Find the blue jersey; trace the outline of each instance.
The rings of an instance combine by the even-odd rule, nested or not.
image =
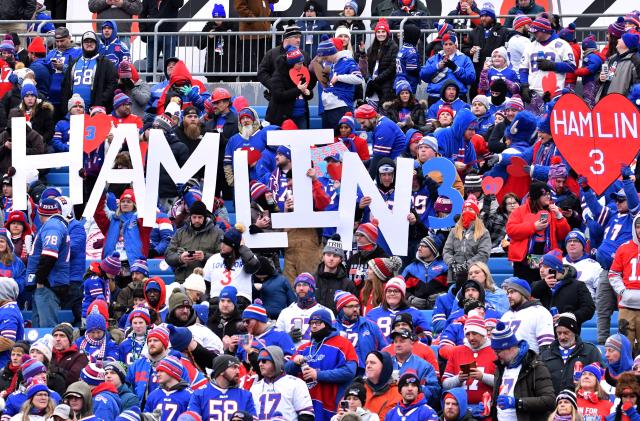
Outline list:
[[[400,79],[404,79],[408,81],[411,87],[413,95],[415,94],[420,81],[420,57],[414,45],[404,42],[398,51],[396,59],[396,80]]]
[[[256,417],[256,412],[252,395],[249,391],[239,388],[223,389],[209,382],[204,388],[194,391],[190,399],[188,406],[188,411],[193,411],[200,415],[203,421],[230,421],[234,413],[239,410],[248,412]]]
[[[430,402],[435,403],[440,395],[440,387],[434,367],[423,359],[415,355],[411,355],[407,360],[402,363],[398,361],[397,356],[394,355],[392,358],[394,370],[398,370],[400,376],[408,370],[414,370],[417,374],[423,392],[426,400]]]
[[[416,191],[412,191],[412,204],[411,209],[416,212],[421,222],[427,227],[429,227],[429,216],[436,216],[435,210],[433,208],[434,200],[430,200],[427,186],[424,185]]]
[[[266,136],[264,130],[259,130],[247,139],[246,139],[237,133],[230,138],[226,145],[223,163],[225,165],[232,165],[234,152],[237,150],[245,148],[253,148],[261,152],[266,148]]]
[[[364,370],[367,355],[372,351],[381,350],[388,345],[388,341],[375,322],[364,317],[359,317],[357,321],[350,325],[346,325],[339,321],[335,322],[334,327],[340,332],[344,332],[346,338],[352,343],[358,356],[358,368]]]
[[[49,52],[45,58],[45,62],[49,67],[51,75],[48,100],[54,105],[60,105],[61,97],[62,84],[67,67],[82,54],[82,50],[76,46],[63,51],[55,49]],[[52,61],[56,61],[63,64],[63,67],[61,71],[55,70],[52,64]],[[64,104],[64,109],[67,109],[67,104]]]
[[[386,414],[384,421],[436,421],[439,419],[437,414],[427,403],[425,398],[419,395],[417,400],[414,403],[407,405],[401,402],[398,404]]]
[[[366,317],[375,322],[386,337],[390,335],[392,328],[392,322],[396,315],[399,314],[406,313],[411,314],[416,331],[423,331],[429,334],[431,333],[431,325],[430,321],[426,319],[420,311],[413,307],[408,307],[401,309],[394,310],[388,309],[385,310],[381,305],[367,312]]]
[[[296,350],[295,346],[290,336],[285,332],[278,330],[272,327],[265,332],[253,338],[252,347],[253,347],[259,350],[272,345],[280,347],[284,353],[285,356],[291,356],[295,354]],[[241,361],[247,356],[243,348],[238,347],[237,356]]]
[[[97,68],[97,64],[98,54],[95,57],[91,58],[80,57],[74,65],[72,72],[73,81],[72,94],[78,94],[83,98],[85,105],[85,109],[89,109],[92,105],[92,94],[93,84]]]
[[[131,336],[123,340],[119,345],[119,356],[120,360],[128,366],[132,364],[141,357],[142,351],[146,344],[146,337],[142,337],[143,341],[134,341]],[[127,317],[128,319],[128,314],[126,314],[122,317]]]
[[[128,48],[118,37],[118,32],[117,23],[114,21],[105,21],[105,23],[109,22],[113,30],[110,38],[106,39],[104,35],[100,35],[101,42],[100,47],[100,54],[110,60],[114,65],[117,70],[121,61],[131,61],[131,56]]]
[[[144,402],[150,393],[158,388],[156,371],[147,358],[140,358],[128,367],[125,383],[130,386],[133,392],[141,402]],[[191,382],[188,371],[189,370],[183,369],[182,380],[190,384]],[[170,355],[173,355],[179,358],[182,358],[180,353],[170,351]]]
[[[281,168],[276,168],[271,175],[269,179],[269,185],[268,183],[269,190],[273,192],[275,196],[275,199],[281,212],[284,212],[284,206],[286,201],[290,194],[289,184],[289,180],[286,176],[285,172],[280,169]]]
[[[334,180],[328,177],[321,177],[317,180],[319,180],[323,186],[323,189],[329,198],[330,200],[329,205],[323,211],[338,211],[339,201],[340,188],[335,186]],[[328,238],[335,234],[337,230],[335,227],[327,227],[323,228],[322,235]]]
[[[27,398],[26,393],[26,389],[22,391],[17,391],[13,393],[6,398],[6,402],[4,410],[1,417],[2,421],[7,421],[13,416],[19,413],[23,404],[26,402]],[[56,391],[50,390],[50,396],[56,405],[60,403],[61,399],[60,395]]]
[[[48,276],[48,283],[52,287],[69,285],[70,239],[68,232],[68,225],[65,219],[61,215],[57,214],[52,216],[41,226],[40,230],[36,233],[32,249],[28,258],[27,271],[27,285],[31,286],[35,286],[35,276],[41,255],[49,256],[56,258],[56,262]]]
[[[0,336],[11,341],[23,340],[24,335],[24,323],[22,314],[16,302],[11,301],[0,306]],[[10,349],[0,352],[0,366],[4,367],[10,360],[11,349]]]
[[[372,151],[373,156],[387,157],[394,159],[403,153],[406,148],[406,138],[404,134],[397,124],[385,116],[381,116],[373,130],[372,137],[373,146]]]
[[[489,82],[489,86],[494,81],[498,79],[508,80],[515,83],[519,83],[519,76],[516,70],[510,65],[502,69],[497,69],[491,66],[488,70],[487,75]]]
[[[176,421],[179,415],[186,411],[189,404],[190,399],[192,395],[192,391],[187,387],[179,390],[173,390],[169,391],[159,388],[150,393],[145,404],[144,412],[148,412],[150,413],[157,409],[161,411],[160,419],[164,421]]]

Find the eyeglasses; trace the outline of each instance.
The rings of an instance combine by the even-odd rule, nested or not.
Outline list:
[[[312,320],[314,321],[310,321],[309,324],[311,326],[316,326],[321,324],[325,322],[318,320]]]
[[[402,292],[396,289],[387,289],[386,292],[387,294],[394,295],[400,295],[401,293]]]

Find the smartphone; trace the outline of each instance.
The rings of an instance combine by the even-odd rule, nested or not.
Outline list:
[[[344,411],[348,411],[349,407],[349,402],[345,400],[341,400],[343,401],[340,401],[340,408],[344,410]]]
[[[187,252],[189,256],[193,256],[195,253],[195,251],[194,250],[190,250]]]
[[[238,347],[242,347],[243,345],[248,344],[248,339],[249,335],[247,334],[240,334],[242,335],[237,335],[238,337]]]
[[[294,319],[293,322],[293,328],[295,329],[302,330],[303,320],[301,319]]]
[[[557,273],[558,272],[554,269],[549,269],[548,271],[548,275],[554,275],[554,277]]]
[[[473,362],[466,364],[461,364],[460,367],[461,371],[466,374],[470,374],[470,372],[472,368],[476,368],[476,363],[474,360]]]
[[[549,214],[547,213],[543,213],[540,215],[540,219],[539,219],[541,223],[546,223],[548,222]]]

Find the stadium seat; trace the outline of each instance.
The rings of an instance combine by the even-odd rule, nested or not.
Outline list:
[[[68,186],[69,182],[68,177],[68,173],[66,172],[50,172],[47,176],[47,183],[49,184],[57,187]]]
[[[502,282],[509,277],[513,276],[513,268],[511,262],[505,257],[497,257],[495,258],[490,258],[488,262],[488,266],[495,282],[497,286],[501,286]]]
[[[65,322],[72,323],[74,319],[73,315],[71,310],[60,310],[58,313],[58,319],[60,323]],[[32,311],[27,310],[23,310],[22,313],[24,321],[25,320],[33,320],[33,315]]]
[[[50,334],[52,330],[52,328],[27,328],[29,329],[25,329],[25,333],[24,337],[26,341],[27,340],[32,343],[48,334]]]

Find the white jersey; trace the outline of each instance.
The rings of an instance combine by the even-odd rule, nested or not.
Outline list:
[[[555,340],[552,315],[543,305],[530,305],[516,312],[509,310],[502,316],[500,320],[511,327],[514,331],[518,340],[524,340],[528,342],[530,349],[538,353],[541,346],[549,345]]]
[[[209,350],[217,352],[219,354],[224,354],[223,344],[222,340],[212,331],[207,327],[199,323],[195,324],[187,327],[193,335],[193,340],[194,340],[203,347]]]
[[[575,61],[572,48],[566,41],[558,38],[545,45],[539,43],[535,40],[526,48],[524,56],[522,60],[520,68],[527,69],[529,73],[528,80],[531,90],[536,92],[540,95],[544,94],[543,85],[543,79],[550,73],[554,73],[557,80],[556,86],[558,90],[564,89],[565,79],[565,73],[544,71],[538,70],[537,65],[537,60],[540,52],[544,53],[544,58],[556,63],[565,62],[575,64]]]
[[[583,259],[574,263],[569,262],[565,257],[562,263],[573,266],[577,272],[577,279],[585,283],[589,290],[595,303],[596,299],[596,293],[601,273],[603,270],[598,262],[590,258]]]
[[[505,45],[508,55],[510,61],[514,69],[517,72],[521,66],[522,62],[525,52],[526,48],[531,44],[531,40],[529,38],[522,35],[514,35]]]
[[[331,314],[332,322],[335,318],[332,311],[324,306],[318,303],[312,307],[307,309],[302,309],[294,302],[281,311],[276,322],[276,329],[289,333],[294,326],[296,320],[300,320],[302,325],[301,329],[303,334],[302,340],[296,343],[296,348],[305,343],[310,341],[309,319],[312,313],[317,310],[324,309],[328,311]]]
[[[297,421],[300,414],[314,415],[313,405],[307,385],[302,379],[290,375],[284,374],[273,382],[267,382],[264,378],[256,382],[254,382],[250,389],[256,410],[258,420],[270,420],[279,415],[282,419],[289,421]]]
[[[226,269],[222,256],[218,253],[210,257],[207,261],[203,269],[203,276],[205,280],[211,283],[211,288],[210,297],[218,297],[221,291],[225,286],[232,285],[237,289],[238,295],[246,298],[252,303],[252,282],[251,275],[247,273],[243,270],[243,261],[239,258],[235,261],[230,271]]]
[[[514,368],[506,368],[503,374],[501,385],[499,387],[499,395],[504,395],[514,397],[514,390],[522,365],[520,365]],[[504,409],[497,408],[497,421],[518,421],[516,410],[515,408]]]

